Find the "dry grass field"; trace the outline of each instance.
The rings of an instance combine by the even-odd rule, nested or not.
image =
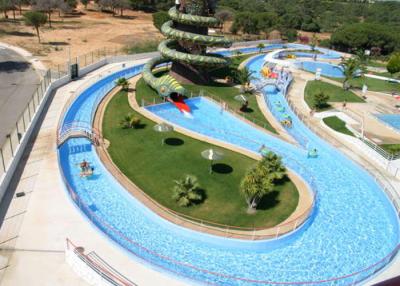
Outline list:
[[[79,6],[76,13],[59,17],[58,12],[52,13],[52,28],[47,25],[41,28],[41,33],[42,43],[39,45],[34,29],[25,25],[21,17],[18,12],[16,22],[12,18],[12,13],[9,13],[9,19],[0,18],[0,41],[22,47],[34,54],[48,66],[52,66],[65,63],[70,53],[72,57],[83,54],[103,48],[120,49],[136,42],[143,41],[154,40],[163,37],[153,25],[151,14],[138,11],[125,10],[124,17],[116,16],[110,14],[97,11],[95,6],[89,5],[87,10],[83,6]]]

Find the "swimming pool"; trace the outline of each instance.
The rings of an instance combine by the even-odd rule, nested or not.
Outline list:
[[[59,148],[59,162],[73,199],[79,198],[79,206],[88,217],[105,233],[128,251],[163,269],[195,280],[222,285],[273,285],[275,280],[280,282],[307,281],[318,281],[348,274],[360,270],[382,258],[386,258],[372,268],[357,276],[344,278],[337,282],[328,281],[326,285],[346,285],[365,278],[387,263],[392,257],[385,257],[397,245],[399,238],[398,222],[394,210],[376,183],[368,174],[314,135],[293,114],[294,132],[302,133],[319,148],[320,157],[307,160],[306,150],[277,139],[247,124],[226,112],[221,113],[220,107],[205,99],[197,98],[187,101],[193,111],[193,119],[183,117],[177,109],[167,104],[147,107],[156,115],[191,130],[257,153],[262,144],[281,155],[285,163],[307,180],[307,174],[312,174],[316,180],[319,196],[312,223],[293,235],[277,241],[263,242],[248,242],[210,236],[181,228],[161,219],[128,194],[105,169],[88,140],[83,138],[69,139]],[[109,76],[95,84],[77,98],[70,107],[62,124],[78,120],[91,122],[93,106],[114,86],[115,79],[122,75],[131,76],[141,71],[141,67],[134,67]],[[80,178],[77,166],[84,158],[95,167],[94,176],[88,179]],[[259,58],[249,62],[251,70],[262,65]],[[286,104],[284,98],[277,91],[272,98]]]
[[[287,48],[293,49],[310,50],[311,53],[311,47],[307,45],[288,43],[290,44],[273,44],[265,45],[265,48],[261,49],[265,52],[271,51],[276,49],[280,49]],[[341,53],[331,50],[319,47],[315,48],[322,53],[317,55],[317,58],[324,59],[340,59],[342,55]],[[247,47],[249,48],[244,48],[228,50],[220,50],[214,53],[226,56],[232,55],[235,51],[239,51],[242,53],[255,53],[259,51],[259,48],[255,47]],[[294,52],[295,55],[299,57],[308,57],[312,58],[314,54],[303,52]]]
[[[400,114],[380,114],[376,115],[376,117],[387,125],[395,130],[395,131],[400,132]]]
[[[321,70],[321,75],[329,77],[338,78],[342,78],[344,77],[343,70],[340,66],[327,63],[323,62],[313,61],[302,61],[298,63],[298,64],[301,68],[307,71],[314,73],[316,72],[319,67]]]

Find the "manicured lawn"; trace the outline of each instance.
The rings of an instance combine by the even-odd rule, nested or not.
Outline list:
[[[399,79],[400,77],[400,73],[390,74],[390,73],[386,71],[387,72],[373,72],[371,73],[379,76],[382,76],[395,79]]]
[[[190,92],[194,92],[192,93],[198,95],[202,89],[205,96],[210,95],[216,98],[219,98],[226,102],[232,109],[239,110],[241,106],[241,102],[236,101],[234,98],[235,96],[241,94],[238,88],[233,87],[218,83],[214,83],[212,86],[188,85],[182,85]],[[270,123],[265,118],[258,106],[255,95],[248,94],[250,95],[246,95],[248,98],[249,104],[247,112],[242,113],[245,117],[251,120],[254,120],[256,124],[274,133],[277,133]],[[152,103],[155,98],[156,102],[162,102],[156,91],[146,84],[142,78],[136,83],[136,95],[138,103],[141,104],[142,98],[145,102]]]
[[[387,81],[376,79],[365,77],[360,77],[350,81],[351,86],[357,88],[361,89],[364,83],[367,85],[369,90],[373,91],[382,92],[386,92],[390,93],[394,91],[396,92],[400,92],[400,84],[398,83],[392,83]]]
[[[327,117],[323,119],[324,123],[332,129],[336,131],[347,135],[354,136],[354,134],[345,126],[345,122],[336,116],[330,116],[332,117]]]
[[[188,137],[175,132],[161,134],[152,130],[154,123],[137,113],[135,115],[141,119],[142,127],[137,129],[122,129],[119,125],[120,120],[128,113],[136,113],[130,108],[125,92],[120,92],[113,97],[106,109],[103,124],[103,136],[110,141],[109,152],[114,162],[128,178],[159,203],[178,212],[198,218],[230,225],[252,227],[273,226],[285,220],[295,209],[298,203],[298,193],[293,183],[287,179],[283,181],[276,187],[276,191],[264,199],[256,214],[250,215],[246,213],[247,206],[244,199],[239,192],[239,184],[248,169],[257,162],[247,157]],[[206,195],[206,199],[200,204],[186,208],[178,206],[172,198],[173,181],[181,178],[186,174],[195,175]],[[214,148],[224,153],[224,158],[216,163],[213,174],[209,174],[209,162],[201,157],[200,152],[209,148]],[[162,138],[167,138],[165,146],[161,146]]]
[[[372,78],[364,77],[360,77],[350,80],[350,84],[352,88],[362,89],[362,87],[364,83],[368,86],[368,90],[373,91],[390,93],[394,91],[396,92],[400,92],[400,84],[398,83],[393,83],[386,81]],[[343,82],[343,79],[333,78],[330,79],[340,82]]]
[[[379,146],[381,147],[389,153],[393,154],[395,155],[400,153],[400,144],[383,144]]]
[[[367,62],[367,66],[376,67],[381,67],[386,68],[387,63],[378,61],[370,60]]]
[[[306,86],[305,93],[304,97],[306,102],[311,109],[315,106],[313,97],[315,93],[323,92],[327,95],[329,95],[329,99],[328,102],[364,102],[364,100],[352,92],[343,90],[342,88],[329,83],[313,80],[315,81],[309,81]],[[327,107],[322,109],[322,110],[331,108],[328,105]]]

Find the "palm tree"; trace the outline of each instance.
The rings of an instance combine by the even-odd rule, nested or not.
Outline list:
[[[356,59],[358,60],[359,64],[359,69],[364,75],[367,71],[368,59],[368,57],[363,50],[358,50],[356,54]]]
[[[140,118],[136,117],[135,115],[130,113],[131,114],[127,114],[120,122],[121,127],[124,129],[137,127],[140,123]]]
[[[246,175],[241,182],[240,186],[240,190],[245,197],[246,201],[248,205],[248,213],[254,213],[256,210],[258,204],[263,196],[273,191],[275,186],[276,180],[279,180],[286,176],[286,169],[283,165],[280,157],[272,152],[268,152],[258,164],[252,169]]]
[[[284,165],[282,164],[281,157],[280,157],[276,154],[272,152],[267,152],[269,153],[265,154],[259,164],[263,167],[267,175],[271,177],[273,181],[282,179],[286,174],[286,169]]]
[[[343,89],[347,90],[350,88],[349,81],[354,78],[356,74],[360,69],[360,63],[358,59],[354,58],[349,58],[347,59],[343,58],[341,63],[339,65],[342,67],[344,76],[343,87]]]
[[[265,170],[260,165],[256,165],[256,167],[252,168],[241,181],[240,188],[241,193],[243,194],[246,200],[248,207],[247,213],[254,213],[256,210],[258,204],[262,198],[264,196],[269,193],[273,191],[274,187],[273,181],[271,177],[265,176]]]
[[[127,91],[129,87],[129,83],[127,79],[125,78],[119,78],[116,82],[116,84],[117,86],[121,86],[124,91]]]
[[[179,180],[175,180],[175,185],[173,189],[173,194],[172,198],[177,202],[179,206],[183,207],[187,207],[191,205],[196,202],[200,201],[204,198],[200,192],[199,194],[199,185],[196,177],[191,175],[186,175],[185,177]]]
[[[262,53],[262,51],[265,47],[266,46],[262,43],[259,43],[257,46],[258,50],[259,48],[259,53]]]
[[[251,71],[246,67],[243,68],[236,71],[236,80],[240,83],[242,87],[241,88],[243,92],[246,92],[250,82],[254,77],[252,76],[254,72],[255,71]]]

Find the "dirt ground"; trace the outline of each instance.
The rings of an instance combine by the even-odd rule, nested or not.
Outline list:
[[[118,16],[97,11],[95,6],[89,5],[87,11],[83,6],[79,6],[76,14],[59,17],[58,12],[52,13],[52,28],[49,28],[49,24],[41,28],[41,35],[42,43],[39,45],[34,29],[24,25],[21,16],[17,12],[17,21],[12,21],[12,13],[9,13],[9,19],[0,18],[0,41],[22,47],[36,55],[45,64],[50,67],[60,64],[64,64],[68,58],[70,53],[72,57],[100,49],[104,48],[115,49],[119,49],[139,41],[155,40],[162,37],[158,30],[153,26],[151,14],[137,11],[124,11],[124,17]]]
[[[12,20],[13,16],[9,11],[9,19],[0,18],[0,41],[21,47],[31,52],[36,56],[48,67],[56,68],[57,65],[64,65],[70,56],[74,57],[95,51],[100,49],[119,50],[134,43],[158,40],[162,37],[161,33],[153,26],[152,15],[141,11],[124,10],[124,17],[119,16],[114,16],[110,13],[100,12],[96,4],[89,4],[86,10],[82,5],[78,6],[75,13],[66,15],[61,15],[56,11],[52,13],[52,28],[47,24],[41,28],[41,37],[42,41],[39,45],[34,28],[24,25],[21,15],[17,12],[16,21]],[[228,32],[232,22],[225,22],[224,33]],[[320,39],[328,38],[330,34],[319,34]],[[257,38],[267,39],[269,36],[258,35]],[[311,37],[312,33],[301,32],[301,34]],[[28,11],[29,7],[24,7],[23,12]]]

